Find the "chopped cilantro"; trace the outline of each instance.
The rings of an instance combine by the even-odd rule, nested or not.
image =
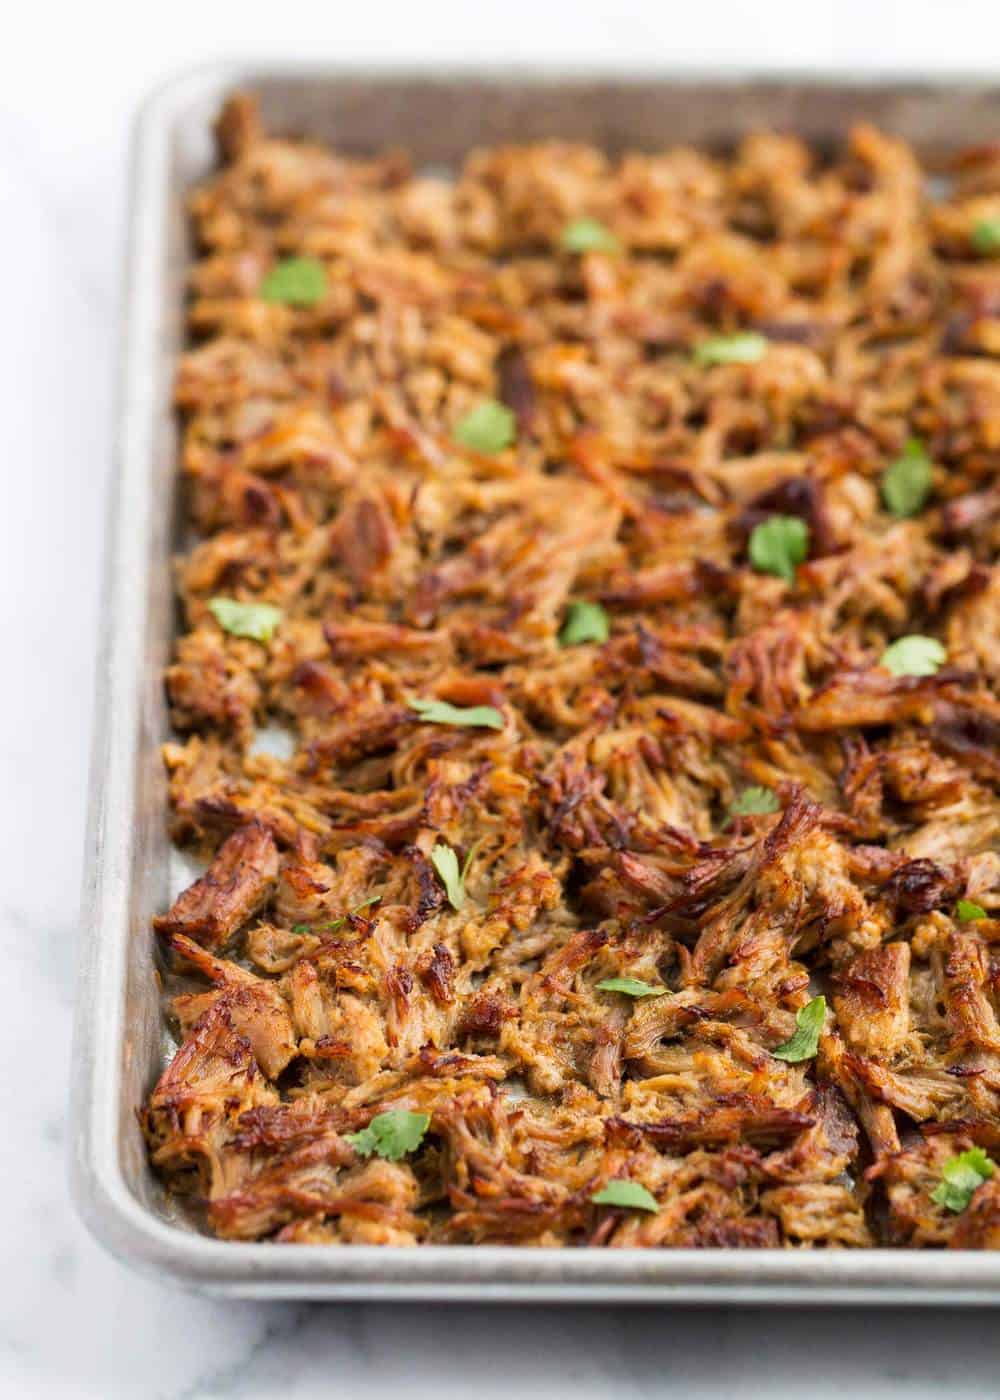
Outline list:
[[[603,643],[607,640],[610,632],[609,619],[605,610],[600,604],[582,600],[569,602],[566,618],[559,634],[560,646],[571,646],[589,642]]]
[[[912,634],[897,639],[884,650],[879,660],[880,665],[899,677],[906,676],[927,677],[935,674],[946,659],[947,654],[941,642],[934,638],[917,634]]]
[[[454,431],[454,438],[461,445],[482,454],[494,455],[508,447],[516,440],[516,416],[510,409],[495,400],[487,400],[465,414],[458,422]]]
[[[612,1179],[599,1191],[590,1197],[595,1204],[642,1210],[654,1213],[659,1212],[659,1204],[650,1191],[639,1183],[623,1179]]]
[[[560,240],[563,250],[573,253],[583,253],[591,251],[612,253],[620,250],[620,243],[611,231],[597,219],[587,216],[582,216],[572,221],[564,227]]]
[[[789,1063],[798,1063],[814,1057],[817,1052],[820,1035],[824,1026],[826,1011],[826,1001],[824,996],[818,996],[809,1002],[796,1013],[796,1030],[788,1040],[771,1051],[772,1055]]]
[[[649,996],[660,996],[665,994],[665,988],[655,986],[639,979],[628,977],[615,977],[602,980],[596,984],[598,990],[622,993],[637,999]]]
[[[312,257],[292,257],[277,263],[266,275],[259,289],[261,298],[267,301],[286,304],[299,307],[311,307],[322,299],[326,291],[327,282],[325,269],[322,263]]]
[[[791,583],[795,580],[795,567],[806,559],[809,542],[808,525],[797,516],[775,515],[757,525],[752,532],[749,544],[750,560],[757,571],[771,574]]]
[[[1000,254],[1000,218],[987,218],[978,222],[972,230],[971,243],[976,252],[989,256]]]
[[[751,363],[761,360],[768,347],[768,341],[763,335],[753,332],[745,332],[730,335],[713,337],[703,341],[696,346],[693,353],[696,362],[706,366]]]
[[[266,643],[271,640],[282,618],[282,610],[268,603],[247,603],[217,595],[210,600],[208,606],[214,618],[224,630],[234,636]]]
[[[312,933],[338,930],[346,923],[347,919],[357,914],[364,909],[378,903],[381,899],[382,895],[374,895],[355,906],[346,913],[328,922],[313,926],[303,923],[292,925],[292,931],[296,933]]]
[[[936,1203],[955,1213],[960,1213],[967,1208],[975,1191],[994,1174],[995,1166],[982,1147],[976,1146],[945,1161],[941,1174],[941,1182],[931,1194],[931,1199]]]
[[[772,813],[780,810],[780,803],[776,794],[769,788],[762,786],[751,786],[743,791],[730,806],[730,815],[736,816]]]
[[[397,1161],[420,1146],[430,1123],[430,1115],[404,1110],[390,1110],[374,1116],[366,1128],[356,1133],[347,1135],[346,1139],[360,1156],[368,1157],[374,1154],[389,1161]]]
[[[931,491],[933,472],[932,463],[922,443],[917,438],[910,438],[901,453],[887,468],[881,479],[881,490],[887,508],[898,517],[903,518],[915,515],[922,509]]]
[[[503,728],[503,715],[493,706],[478,706],[466,708],[458,707],[444,701],[415,698],[407,701],[408,707],[416,713],[421,721],[434,724],[473,727],[485,727],[499,730]]]
[[[988,918],[987,911],[979,903],[965,899],[959,899],[956,906],[956,916],[959,922],[972,922]]]
[[[431,852],[430,860],[444,887],[450,904],[454,910],[459,911],[464,905],[466,896],[465,887],[465,877],[475,849],[470,850],[464,866],[460,869],[455,851],[446,844],[438,842]]]

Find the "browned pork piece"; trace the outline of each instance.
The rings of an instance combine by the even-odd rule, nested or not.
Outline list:
[[[165,934],[184,934],[210,947],[222,946],[264,904],[275,886],[278,873],[278,854],[273,838],[261,824],[255,823],[239,829],[223,843],[205,874],[180,895],[167,914],[155,920],[156,929]]]
[[[165,680],[178,737],[165,750],[177,839],[209,867],[157,922],[176,1051],[142,1113],[153,1164],[221,1238],[278,1242],[762,1248],[1000,1247],[1000,368],[1000,163],[970,156],[937,203],[913,152],[891,136],[860,126],[824,157],[787,135],[752,133],[728,156],[684,148],[612,157],[564,142],[473,151],[451,180],[414,172],[398,152],[363,161],[264,131],[251,98],[236,97],[219,122],[221,169],[191,195],[190,339],[176,384],[195,544],[177,566],[184,626]]]

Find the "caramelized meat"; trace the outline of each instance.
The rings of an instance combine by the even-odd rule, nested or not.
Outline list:
[[[170,1190],[192,1194],[208,1228],[230,1240],[419,1246],[427,1242],[709,1248],[1000,1247],[1000,1174],[946,1199],[938,1188],[963,1152],[1000,1157],[1000,695],[1000,464],[999,263],[977,248],[975,225],[1000,197],[1000,164],[975,158],[936,204],[911,150],[865,126],[820,158],[792,137],[753,133],[727,158],[685,148],[612,158],[565,142],[474,151],[452,180],[413,174],[398,154],[364,161],[265,133],[251,99],[236,98],[219,121],[222,168],[192,195],[191,337],[175,385],[196,542],[178,567],[184,626],[165,679],[178,737],[165,750],[177,841],[212,863],[158,921],[176,1050],[142,1114],[151,1157]],[[365,1156],[382,1113],[426,1115],[427,1133],[410,1150]],[[595,1203],[603,1186],[624,1179],[646,1187],[656,1211]],[[911,634],[932,639],[930,665],[890,667],[885,649]],[[827,1009],[813,1045],[800,1012],[822,993]],[[584,217],[593,247],[573,252],[566,231]]]
[[[158,931],[167,935],[182,934],[212,948],[220,947],[264,905],[276,886],[278,871],[277,848],[269,831],[259,823],[253,823],[233,833],[220,847],[206,873],[179,896],[168,913],[155,921]]]

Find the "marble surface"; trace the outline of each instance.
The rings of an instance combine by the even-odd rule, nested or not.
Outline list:
[[[0,47],[0,264],[3,270],[0,379],[4,386],[3,475],[7,505],[0,517],[5,683],[0,689],[0,808],[6,873],[0,891],[0,930],[6,986],[0,1034],[3,1145],[0,1151],[6,1266],[0,1277],[0,1393],[49,1400],[214,1400],[215,1396],[305,1400],[363,1389],[366,1396],[552,1396],[719,1396],[742,1389],[758,1395],[833,1396],[846,1389],[869,1398],[946,1393],[952,1400],[997,1393],[992,1313],[805,1311],[774,1313],[629,1309],[558,1310],[256,1304],[201,1300],[136,1277],[103,1254],[81,1227],[67,1198],[65,1112],[105,486],[108,468],[128,123],[137,101],[166,74],[221,57],[324,57],[343,62],[538,61],[601,64],[984,69],[997,57],[1000,23],[994,0],[808,3],[621,3],[383,4],[350,7],[282,3],[65,6],[40,1],[20,8]]]

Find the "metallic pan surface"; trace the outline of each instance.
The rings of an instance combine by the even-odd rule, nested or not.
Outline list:
[[[412,1250],[363,1246],[332,1248],[220,1242],[198,1233],[166,1200],[147,1164],[135,1112],[162,1067],[165,1045],[149,918],[166,901],[170,863],[165,786],[157,748],[168,731],[160,677],[174,624],[169,559],[178,537],[174,423],[169,405],[173,362],[181,341],[186,240],[183,193],[212,166],[211,122],[225,93],[240,85],[258,91],[271,129],[310,133],[357,154],[392,145],[407,147],[419,164],[455,163],[472,144],[553,137],[582,139],[610,149],[653,148],[680,141],[725,143],[757,124],[789,129],[822,144],[840,138],[854,120],[869,119],[912,140],[932,160],[961,145],[1000,140],[1000,85],[983,82],[655,76],[637,78],[454,74],[434,77],[340,73],[305,68],[259,71],[232,68],[186,75],[155,96],[142,114],[135,151],[124,374],[119,407],[94,756],[73,1089],[73,1183],[80,1209],[98,1238],[118,1256],[150,1273],[217,1293],[248,1296],[560,1301],[1000,1303],[1000,1253],[953,1252],[523,1249],[507,1246],[430,1246]]]

